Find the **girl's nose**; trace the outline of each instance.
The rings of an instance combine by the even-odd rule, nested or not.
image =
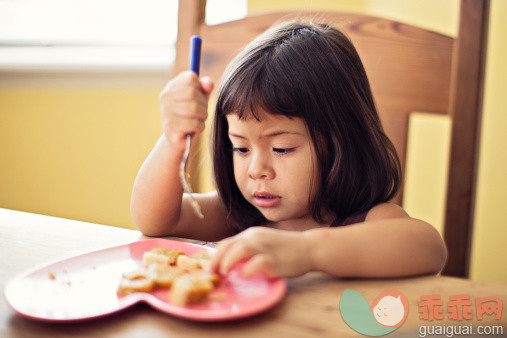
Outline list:
[[[268,160],[261,155],[258,155],[253,157],[248,170],[248,174],[249,178],[254,179],[272,179],[275,177],[275,173],[273,169]]]

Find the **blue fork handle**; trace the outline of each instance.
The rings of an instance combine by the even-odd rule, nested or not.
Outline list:
[[[191,37],[190,43],[189,64],[189,69],[199,75],[201,50],[202,40],[199,36],[195,35]],[[193,135],[188,133],[187,137],[191,137]]]
[[[194,72],[199,76],[200,62],[201,49],[202,39],[198,36],[196,35],[191,37],[190,46],[190,51],[189,60],[190,70]]]

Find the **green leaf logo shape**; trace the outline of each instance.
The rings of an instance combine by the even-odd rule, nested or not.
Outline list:
[[[374,307],[382,298],[384,294],[390,295],[394,293],[395,294],[403,297],[402,301],[404,309],[404,315],[402,320],[396,326],[392,327],[385,326],[379,323],[375,318],[372,309],[363,295],[356,291],[349,289],[345,289],[340,300],[340,312],[342,317],[349,327],[362,334],[369,336],[382,336],[394,331],[405,321],[408,310],[408,303],[405,296],[399,292],[394,290],[389,290],[381,294],[373,304]]]

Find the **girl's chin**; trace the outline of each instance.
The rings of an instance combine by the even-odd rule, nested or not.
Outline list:
[[[270,222],[279,222],[288,220],[291,218],[289,218],[284,215],[270,211],[267,212],[263,210],[258,208],[258,209],[265,218]]]
[[[287,213],[277,212],[275,210],[271,210],[265,211],[267,210],[258,209],[261,213],[269,222],[278,223],[283,222],[300,219],[301,215]]]
[[[301,213],[301,209],[297,210],[290,210],[285,209],[280,205],[273,207],[260,207],[251,202],[253,207],[254,207],[270,222],[279,223],[279,222],[299,220],[307,218],[314,220],[307,210],[305,214]]]
[[[287,219],[279,217],[275,217],[268,215],[267,216],[264,212],[263,215],[269,222],[280,222],[286,220],[287,220]]]

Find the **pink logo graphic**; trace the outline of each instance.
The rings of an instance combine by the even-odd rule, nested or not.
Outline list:
[[[381,293],[372,304],[371,310],[376,321],[383,326],[388,327],[399,327],[406,319],[408,312],[408,302],[406,297],[400,292],[396,290],[388,290]]]

